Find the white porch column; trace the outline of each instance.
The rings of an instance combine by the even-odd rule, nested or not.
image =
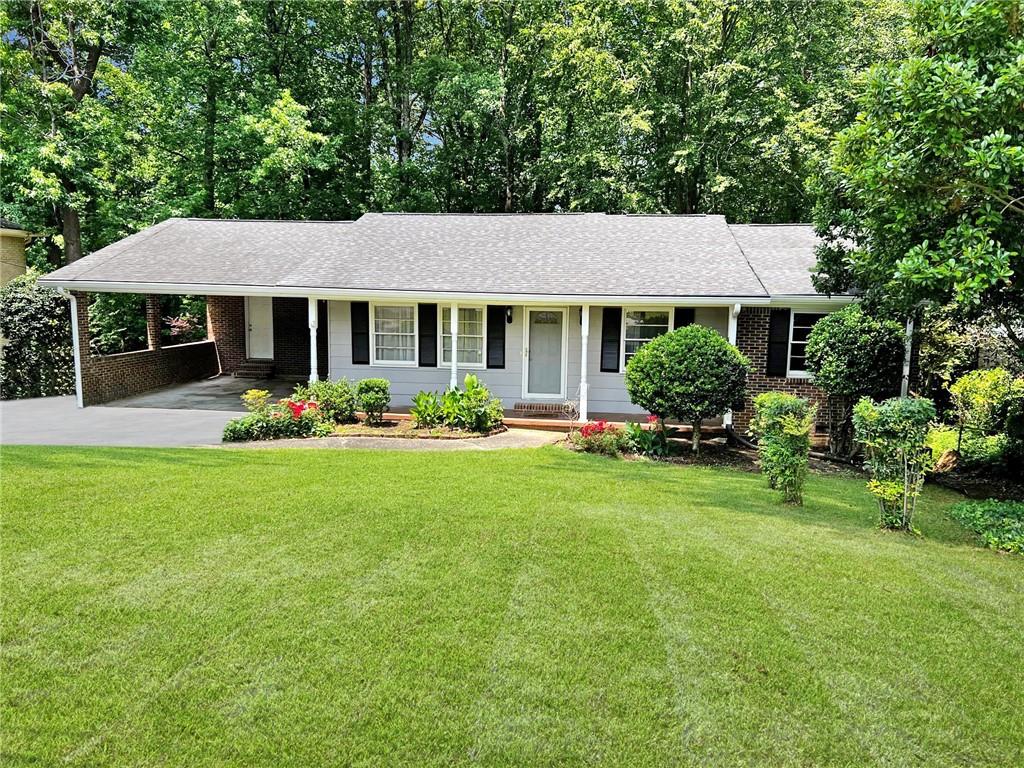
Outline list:
[[[914,327],[914,321],[912,317],[906,322],[905,352],[903,364],[900,393],[902,397],[907,397],[909,392],[910,374],[912,355],[912,346]]]
[[[581,360],[579,406],[579,419],[584,422],[588,420],[588,382],[587,375],[588,345],[590,314],[590,305],[583,305],[581,319]]]
[[[458,345],[458,307],[457,303],[452,303],[450,307],[450,324],[451,346],[451,362],[450,389],[456,389],[458,385],[457,355]]]
[[[84,407],[82,376],[80,345],[77,298],[73,292],[69,294],[70,302],[71,324],[73,353],[75,376],[76,404],[79,409]]]
[[[308,300],[308,322],[310,338],[310,372],[308,381],[311,383],[318,381],[318,358],[317,341],[318,319],[318,303],[317,299],[310,297]]]
[[[741,309],[741,304],[737,303],[729,307],[728,315],[727,338],[730,344],[736,347],[737,337],[738,319]],[[733,415],[731,409],[723,415],[723,424],[726,426],[731,426],[733,422]]]

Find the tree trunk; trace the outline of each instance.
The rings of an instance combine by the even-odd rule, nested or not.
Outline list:
[[[69,264],[81,258],[82,253],[80,219],[77,211],[69,205],[61,205],[59,211],[62,224],[62,231],[64,242],[65,261]]]
[[[210,72],[207,76],[206,91],[206,100],[204,112],[203,166],[204,208],[209,215],[215,214],[215,147],[217,112],[217,86],[214,74]]]
[[[692,425],[692,450],[695,456],[699,456],[701,436],[701,420],[695,420]]]

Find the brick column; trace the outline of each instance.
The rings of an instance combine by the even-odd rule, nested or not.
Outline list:
[[[216,347],[221,373],[227,374],[232,373],[244,362],[246,355],[245,299],[240,296],[207,296],[207,338],[216,342]]]
[[[148,349],[154,350],[161,348],[161,296],[157,295],[147,295],[145,305],[147,332]]]

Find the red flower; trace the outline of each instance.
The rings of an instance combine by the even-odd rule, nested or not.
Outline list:
[[[649,414],[647,418],[647,424],[654,424],[659,422],[659,417],[654,414]]]
[[[605,432],[610,426],[606,420],[599,420],[595,422],[589,422],[581,427],[580,432],[581,436],[587,438]]]

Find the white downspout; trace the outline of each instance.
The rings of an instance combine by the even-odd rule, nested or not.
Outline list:
[[[318,319],[318,303],[317,299],[310,297],[308,300],[308,322],[310,338],[310,366],[309,383],[313,383],[319,380],[318,371],[318,358],[317,341]]]
[[[75,375],[76,404],[79,409],[84,407],[81,358],[80,353],[78,316],[77,307],[77,298],[73,293],[69,293],[71,318],[72,341]]]
[[[728,315],[727,338],[731,345],[736,346],[737,338],[738,316],[742,308],[740,302],[729,307]],[[726,427],[733,425],[733,415],[731,409],[723,415],[723,423]]]
[[[579,420],[586,422],[588,418],[588,381],[587,376],[588,344],[590,317],[590,305],[583,305],[581,317],[581,361],[579,407]]]
[[[452,303],[450,307],[450,322],[451,348],[451,368],[450,381],[449,385],[450,389],[458,389],[458,383],[457,357],[458,343],[458,304]]]
[[[902,397],[907,397],[909,392],[910,374],[912,355],[912,349],[914,326],[914,320],[911,318],[907,320],[905,342],[905,353],[904,357],[900,392]]]

